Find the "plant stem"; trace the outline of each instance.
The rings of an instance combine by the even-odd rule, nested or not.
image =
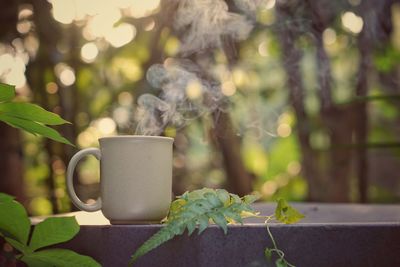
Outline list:
[[[270,215],[272,216],[256,216],[259,217],[266,217],[265,223],[267,231],[273,245],[273,249],[269,250],[272,252],[276,252],[274,253],[278,254],[279,258],[285,261],[286,264],[290,267],[295,267],[295,266],[289,263],[284,257],[284,252],[278,248],[275,240],[271,232],[268,224],[270,220],[274,219],[274,215]]]
[[[270,217],[266,219],[265,222],[266,228],[269,236],[272,242],[273,246],[275,250],[280,250],[277,247],[276,242],[270,230],[268,223],[273,217],[274,216],[267,216]]]

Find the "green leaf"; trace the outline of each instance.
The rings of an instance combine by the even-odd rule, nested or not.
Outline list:
[[[272,256],[272,252],[270,248],[266,248],[264,252],[264,254],[265,258],[269,261],[271,261]]]
[[[181,212],[182,208],[187,202],[186,200],[182,199],[177,199],[171,203],[168,215],[167,220],[171,220],[175,218],[175,216]]]
[[[0,202],[0,231],[5,237],[9,237],[14,239],[25,245],[27,242],[30,230],[30,222],[24,207],[19,203],[13,200],[11,201],[8,200],[4,202]]]
[[[71,239],[78,233],[80,228],[75,218],[76,217],[54,217],[52,218],[48,218],[35,226],[31,240],[29,246],[33,251],[37,250],[37,249],[55,244],[65,242]]]
[[[226,191],[221,189],[216,190],[207,188],[201,189],[190,192],[186,192],[176,200],[171,203],[170,210],[166,221],[166,225],[143,244],[135,251],[130,261],[130,266],[140,257],[176,236],[182,234],[186,228],[191,235],[198,225],[198,234],[201,234],[207,227],[211,220],[222,228],[226,234],[228,229],[227,224],[227,219],[232,219],[236,222],[241,222],[243,217],[244,211],[248,211],[246,216],[252,216],[256,215],[253,209],[240,198],[236,195],[230,194]]]
[[[64,249],[48,249],[44,250],[32,253],[32,254],[25,255],[20,259],[24,262],[30,267],[45,267],[49,266],[54,267],[70,267],[74,266],[79,267],[100,267],[101,265],[92,258],[90,257],[78,254],[70,250]]]
[[[280,259],[277,259],[275,263],[276,267],[286,267],[288,266],[286,261],[282,258],[278,258]]]
[[[2,83],[0,83],[0,102],[2,102],[11,101],[15,96],[15,86],[10,85]]]
[[[58,115],[54,113],[47,111],[39,106],[34,104],[28,103],[2,103],[0,106],[0,113],[4,114],[11,117],[16,117],[18,118],[41,123],[48,125],[59,125],[64,124],[69,122],[63,119]]]
[[[249,204],[253,203],[260,198],[260,195],[258,194],[250,194],[252,195],[247,195],[243,197],[243,201],[247,204]]]
[[[38,134],[43,136],[65,144],[72,145],[68,140],[63,137],[55,130],[51,128],[35,122],[9,116],[4,114],[0,114],[0,120],[4,121],[5,122],[11,126],[22,129],[33,134]]]
[[[182,195],[182,198],[186,200],[191,201],[199,199],[204,199],[206,193],[215,193],[215,190],[208,188],[202,188],[204,189],[195,190],[191,192],[186,192],[186,193]]]
[[[231,219],[237,223],[238,223],[242,224],[243,222],[241,215],[236,212],[233,211],[228,209],[229,210],[224,210],[224,216]]]
[[[304,215],[289,205],[285,200],[279,198],[278,203],[275,212],[275,216],[277,220],[281,222],[286,224],[290,224],[295,223],[304,218]]]
[[[197,220],[199,224],[199,227],[198,234],[200,234],[208,227],[209,223],[209,218],[205,215],[201,215],[203,216],[200,216]]]
[[[227,235],[227,222],[225,218],[222,214],[218,213],[214,212],[216,213],[210,213],[210,216],[214,223],[218,225],[223,229],[225,235],[226,233]]]
[[[195,231],[196,227],[196,223],[195,221],[191,221],[187,223],[188,234],[189,236]]]
[[[204,196],[207,200],[212,206],[217,207],[223,206],[223,202],[221,202],[221,201],[216,194],[217,193],[214,193],[208,192],[204,194]]]
[[[28,254],[33,252],[29,247],[19,242],[18,241],[11,238],[5,237],[6,242],[13,246],[16,249],[24,254]]]
[[[137,249],[134,254],[133,254],[129,263],[131,265],[139,258],[167,241],[171,239],[175,236],[175,229],[179,227],[179,225],[176,225],[175,222],[174,223],[168,224],[162,228],[155,234]]]
[[[14,197],[10,195],[4,193],[0,193],[0,202],[9,202],[14,200]]]
[[[224,205],[229,205],[230,201],[230,197],[229,193],[225,190],[221,189],[217,189],[216,192],[219,199]]]

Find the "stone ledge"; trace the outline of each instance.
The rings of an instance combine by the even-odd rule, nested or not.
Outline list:
[[[270,228],[280,248],[286,253],[288,261],[299,267],[310,267],[314,266],[333,267],[400,266],[400,219],[400,205],[357,205],[335,204],[293,204],[306,215],[306,219],[301,223],[293,225],[272,224]],[[199,267],[225,266],[234,267],[273,266],[265,261],[263,254],[264,248],[271,245],[264,225],[256,220],[248,220],[243,226],[229,226],[228,235],[224,235],[221,229],[215,226],[211,226],[200,236],[195,233],[191,236],[183,235],[172,240],[139,259],[135,266],[160,266],[165,267],[169,266],[178,267],[182,266]],[[106,266],[127,266],[130,256],[140,245],[159,229],[162,225],[109,225],[100,214],[75,213],[80,219],[85,218],[87,223],[79,222],[82,224],[80,233],[72,240],[62,246],[93,257]],[[269,214],[273,211],[274,205],[266,204],[256,204],[255,208],[265,214]],[[86,225],[92,217],[96,223],[95,217],[102,219],[103,225]]]

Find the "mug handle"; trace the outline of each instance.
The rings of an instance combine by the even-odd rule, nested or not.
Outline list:
[[[73,204],[80,209],[84,211],[93,212],[101,209],[102,205],[101,198],[99,197],[94,204],[87,204],[81,201],[76,194],[73,184],[74,171],[79,161],[84,157],[88,155],[94,155],[99,161],[101,157],[101,151],[97,148],[86,148],[76,153],[71,159],[68,166],[67,171],[67,190]]]

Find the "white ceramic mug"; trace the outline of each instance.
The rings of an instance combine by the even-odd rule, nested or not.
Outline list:
[[[144,136],[115,136],[99,138],[100,148],[89,148],[81,150],[72,157],[67,170],[67,190],[73,203],[82,210],[91,212],[101,210],[106,218],[113,224],[134,224],[159,221],[167,215],[172,195],[172,149],[173,139],[166,137]],[[100,196],[94,204],[86,204],[77,197],[73,185],[73,176],[76,165],[85,155],[94,155],[100,162]]]

